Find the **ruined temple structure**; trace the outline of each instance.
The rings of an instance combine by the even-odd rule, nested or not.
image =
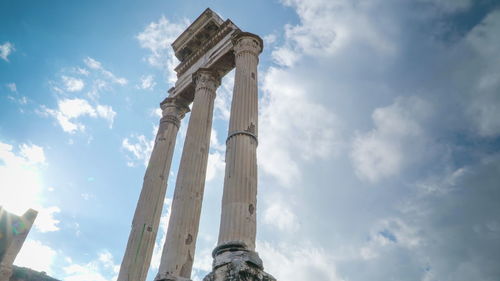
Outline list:
[[[222,77],[235,67],[235,77],[228,136],[226,142],[226,166],[218,244],[213,253],[213,271],[205,277],[204,281],[242,280],[271,281],[275,279],[264,271],[262,262],[255,250],[256,228],[257,165],[256,150],[258,143],[258,80],[257,67],[263,47],[262,39],[257,35],[240,30],[230,19],[223,20],[210,9],[206,9],[172,44],[176,56],[181,62],[175,69],[178,79],[168,96],[161,104],[162,116],[151,157],[147,168],[141,193],[135,212],[128,242],[119,273],[118,281],[144,281],[149,268],[167,187],[166,185],[181,119],[190,111],[190,117],[177,176],[169,224],[158,273],[154,281],[179,280],[190,280],[195,252],[205,181],[215,97]]]
[[[20,250],[37,216],[38,212],[32,209],[30,209],[21,216],[14,215],[8,212],[0,206],[0,281],[8,281],[13,279],[11,279],[13,272],[13,263]]]

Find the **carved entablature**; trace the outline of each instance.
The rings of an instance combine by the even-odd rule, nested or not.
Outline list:
[[[172,47],[177,58],[182,62],[183,62],[190,56],[205,45],[205,44],[219,29],[223,22],[223,20],[215,13],[211,9],[207,8],[179,37],[172,43]]]
[[[234,24],[228,19],[222,24],[218,30],[209,40],[205,41],[203,46],[197,49],[189,56],[180,63],[175,69],[179,77],[187,70],[192,66],[198,62],[202,57],[208,53],[213,53],[213,48],[220,42],[230,33],[235,31]]]
[[[241,30],[229,19],[224,21],[215,13],[207,8],[174,42],[172,45],[176,56],[181,62],[175,69],[178,78],[174,88],[170,93],[170,97],[179,95],[189,101],[193,100],[195,87],[193,79],[193,74],[200,69],[206,68],[215,71],[221,77],[234,68],[234,61],[233,44],[231,40],[232,36]]]

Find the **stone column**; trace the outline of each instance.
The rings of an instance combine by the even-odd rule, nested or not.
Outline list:
[[[24,215],[20,217],[7,213],[4,209],[0,207],[0,216],[1,220],[6,219],[4,220],[6,231],[0,237],[5,242],[5,252],[1,253],[4,256],[0,256],[0,281],[8,281],[12,274],[12,266],[15,259],[21,249],[28,234],[37,216],[38,212],[30,208]]]
[[[214,102],[216,94],[216,89],[220,84],[220,79],[216,73],[208,69],[200,69],[193,76],[195,91],[193,104],[177,178],[169,223],[158,275],[154,280],[189,280],[191,273],[195,251],[195,246],[198,230],[204,190],[213,114]]]
[[[258,56],[262,50],[263,44],[261,39],[256,35],[244,32],[239,32],[233,38],[236,69],[228,137],[226,143],[226,166],[222,205],[222,211],[218,245],[213,251],[213,270],[202,280],[207,281],[248,281],[277,281],[273,276],[265,272],[262,261],[255,251],[256,225],[257,168],[256,160],[258,112],[257,72]]]
[[[177,135],[181,120],[189,109],[187,101],[180,98],[167,98],[161,104],[162,112],[162,116],[152,152],[144,178],[143,185],[132,223],[132,227],[118,277],[117,281],[145,281],[149,269],[165,196],[167,187],[167,182]]]
[[[257,74],[258,56],[262,50],[262,39],[256,35],[250,33],[240,32],[233,39],[236,69],[228,136],[226,143],[226,162],[221,221],[219,233],[219,245],[235,241],[244,242],[249,250],[254,250],[256,234],[256,214],[257,174],[256,151],[258,143],[257,137],[258,131],[258,85]]]

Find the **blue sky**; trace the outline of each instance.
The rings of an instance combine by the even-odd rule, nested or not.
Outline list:
[[[454,280],[496,280],[500,274],[500,81],[500,3],[490,0],[349,1],[345,0],[218,1],[4,1],[0,5],[0,205],[19,215],[30,207],[39,210],[39,216],[15,264],[31,267],[63,280],[99,281],[116,279],[159,118],[158,105],[175,81],[173,67],[177,64],[169,45],[207,6],[245,30],[261,35],[265,43],[259,66],[260,124],[258,156],[259,168],[258,227],[257,249],[268,271],[280,280]],[[216,243],[224,168],[224,142],[227,132],[233,73],[227,74],[217,94],[204,201],[192,280],[200,280],[210,270],[211,252]],[[188,118],[187,114],[179,131],[158,239],[148,280],[156,274],[169,214],[169,209]]]

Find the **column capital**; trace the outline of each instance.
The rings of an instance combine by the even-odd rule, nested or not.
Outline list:
[[[233,44],[233,48],[236,56],[241,53],[245,52],[249,52],[257,56],[263,51],[263,40],[257,35],[252,33],[246,32],[238,32],[233,35],[231,39]]]
[[[201,68],[194,72],[192,76],[195,87],[197,93],[199,89],[206,89],[210,91],[211,92],[215,93],[216,89],[220,86],[221,82],[221,78],[219,74],[214,70],[207,68]]]
[[[167,122],[172,123],[178,127],[180,126],[180,120],[184,117],[186,113],[190,111],[189,106],[189,102],[181,97],[168,97],[160,103],[160,107],[162,110],[162,118],[160,119],[160,123]]]

